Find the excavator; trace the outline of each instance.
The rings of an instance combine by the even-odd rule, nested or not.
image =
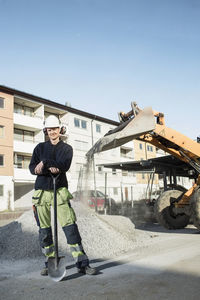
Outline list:
[[[191,188],[187,190],[184,188],[173,187],[173,189],[166,189],[155,202],[154,209],[157,220],[159,224],[168,229],[181,229],[187,226],[192,221],[195,227],[200,231],[200,145],[199,140],[195,141],[171,128],[167,127],[165,124],[164,114],[153,110],[150,106],[141,110],[134,101],[131,104],[131,109],[128,113],[120,112],[119,115],[120,125],[113,130],[110,130],[104,137],[100,138],[86,154],[88,160],[92,159],[95,153],[97,153],[115,148],[135,139],[151,144],[190,166],[195,176],[194,175],[195,180]]]

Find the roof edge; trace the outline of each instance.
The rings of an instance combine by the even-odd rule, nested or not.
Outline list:
[[[72,113],[76,114],[89,118],[93,120],[97,120],[103,122],[117,126],[120,124],[119,122],[109,119],[87,112],[62,104],[58,103],[54,101],[37,96],[29,93],[12,88],[2,85],[0,85],[0,91],[14,96],[14,95],[28,98],[37,102],[48,105],[54,106],[54,107],[62,109]]]

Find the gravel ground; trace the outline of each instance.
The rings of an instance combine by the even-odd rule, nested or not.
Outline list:
[[[139,233],[139,239],[141,247],[137,248],[126,254],[107,260],[96,259],[92,261],[92,265],[96,267],[98,272],[96,276],[90,276],[78,274],[73,264],[67,263],[67,276],[62,282],[55,282],[49,277],[44,277],[40,276],[40,267],[41,257],[22,259],[18,259],[14,261],[8,260],[0,260],[0,300],[12,300],[43,299],[58,300],[62,299],[75,300],[113,300],[117,299],[122,300],[153,300],[157,299],[168,300],[195,300],[199,298],[200,258],[199,251],[200,243],[198,231],[192,226],[182,230],[176,231],[168,231],[164,230],[157,224],[145,225],[145,229],[151,236],[151,244],[145,235],[140,235],[141,230],[137,229],[134,231]]]
[[[96,258],[109,258],[126,253],[139,246],[142,246],[143,242],[151,239],[151,234],[143,231],[137,231],[133,223],[128,218],[121,216],[99,215],[79,202],[70,201],[77,215],[77,222],[83,241],[84,248],[89,257],[93,259]],[[16,220],[0,228],[0,257],[3,259],[9,259],[14,260],[24,258],[38,258],[42,256],[39,245],[38,236],[38,229],[31,209]],[[70,260],[71,259],[66,242],[66,240],[61,228],[58,225],[59,243],[59,248],[60,254],[68,255]]]
[[[199,299],[200,257],[199,252],[200,243],[198,230],[191,225],[184,229],[176,231],[167,231],[157,224],[147,224],[137,229],[128,218],[120,216],[99,215],[83,206],[81,203],[72,201],[72,205],[76,211],[79,229],[82,235],[84,247],[91,260],[91,265],[97,268],[97,276],[85,276],[77,273],[73,260],[66,246],[66,240],[61,228],[59,228],[59,249],[66,257],[67,276],[63,281],[56,283],[49,277],[40,277],[40,272],[44,259],[40,251],[38,240],[38,230],[31,210],[27,211],[17,220],[0,228],[0,288],[2,300],[50,299],[54,300],[65,299],[74,300],[78,299],[85,300],[112,300],[116,299],[123,300],[148,300],[163,299],[170,300],[189,299],[194,300]]]

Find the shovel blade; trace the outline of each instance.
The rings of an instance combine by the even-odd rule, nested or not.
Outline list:
[[[64,257],[58,257],[57,261],[56,258],[52,257],[51,256],[48,260],[48,274],[49,276],[52,280],[57,282],[62,280],[65,276],[66,278],[66,263]]]

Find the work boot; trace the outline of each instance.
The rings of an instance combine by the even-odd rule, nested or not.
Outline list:
[[[45,262],[45,267],[41,270],[40,274],[42,275],[40,276],[48,276],[48,262]]]
[[[79,268],[77,268],[79,274],[80,273],[88,275],[96,275],[97,273],[97,272],[96,268],[93,268],[88,265],[88,266],[83,267]]]

